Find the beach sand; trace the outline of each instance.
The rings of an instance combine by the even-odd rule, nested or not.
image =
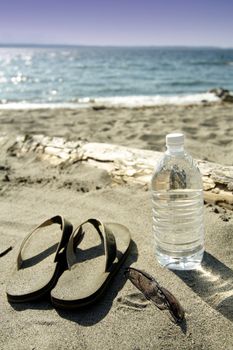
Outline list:
[[[233,137],[233,108],[232,104],[223,103],[209,104],[205,103],[200,105],[180,106],[172,105],[160,106],[148,108],[137,108],[132,109],[122,108],[86,109],[51,109],[11,111],[9,110],[0,110],[1,133],[10,133],[15,135],[22,134],[42,134],[52,136],[60,136],[67,139],[76,140],[82,139],[91,142],[100,142],[117,144],[132,147],[157,151],[164,151],[165,139],[165,135],[170,132],[177,131],[181,131],[185,133],[186,139],[186,148],[191,153],[194,158],[202,159],[226,165],[232,165]]]
[[[200,270],[183,273],[170,271],[159,266],[154,257],[153,240],[151,229],[151,207],[150,192],[140,185],[115,185],[106,171],[77,163],[67,166],[53,166],[46,162],[39,161],[33,153],[20,158],[8,154],[7,149],[19,134],[42,134],[62,137],[73,140],[82,139],[91,142],[106,142],[159,151],[164,150],[164,138],[167,132],[177,130],[185,132],[188,150],[194,157],[232,166],[233,144],[233,110],[230,104],[195,106],[168,106],[138,109],[60,110],[0,111],[1,133],[9,136],[9,141],[0,149],[0,217],[1,223],[0,236],[1,248],[12,246],[12,250],[0,258],[0,308],[1,312],[0,335],[0,349],[7,349],[164,349],[233,349],[233,264],[232,257],[233,235],[233,213],[217,206],[205,206],[205,228],[206,236],[204,261]],[[60,213],[76,226],[89,217],[96,217],[104,221],[113,221],[126,225],[131,231],[133,245],[130,255],[104,295],[95,305],[79,311],[63,311],[54,309],[48,300],[22,304],[8,304],[5,293],[6,285],[16,258],[19,245],[25,235],[44,220]],[[180,326],[173,323],[165,312],[159,310],[151,303],[144,300],[134,286],[124,278],[124,268],[130,265],[142,269],[153,275],[159,283],[169,290],[178,298],[186,313],[186,321]]]

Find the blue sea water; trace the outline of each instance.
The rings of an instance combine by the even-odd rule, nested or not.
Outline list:
[[[213,88],[220,87],[233,91],[233,49],[203,48],[153,47],[65,47],[14,47],[6,46],[0,48],[0,105],[15,103],[34,104],[51,104],[86,103],[94,100],[107,101],[133,101],[137,100],[141,103],[148,101],[155,104],[172,98],[190,96],[194,97],[204,93]]]

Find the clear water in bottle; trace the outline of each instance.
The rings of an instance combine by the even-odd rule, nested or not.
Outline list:
[[[183,134],[170,134],[166,136],[167,150],[154,173],[151,184],[152,192],[153,218],[153,230],[155,241],[155,246],[156,256],[160,264],[171,269],[184,270],[196,269],[200,264],[202,260],[204,251],[204,236],[203,213],[203,195],[201,175],[191,156],[184,151],[184,138]]]

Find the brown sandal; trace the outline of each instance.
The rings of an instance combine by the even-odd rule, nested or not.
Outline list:
[[[89,219],[78,227],[71,236],[66,251],[66,255],[68,266],[68,270],[64,271],[58,281],[51,293],[51,301],[55,307],[67,309],[73,309],[85,306],[95,302],[102,294],[120,267],[128,254],[131,241],[129,231],[125,226],[114,223],[103,223],[95,219]]]
[[[33,301],[42,297],[50,291],[54,286],[64,268],[65,256],[65,250],[72,231],[72,225],[61,216],[55,216],[41,224],[25,237],[21,245],[17,259],[17,263],[6,290],[8,301],[14,303]],[[58,226],[52,224],[58,224]]]

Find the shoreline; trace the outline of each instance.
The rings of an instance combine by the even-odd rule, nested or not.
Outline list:
[[[20,102],[11,102],[4,100],[0,101],[0,110],[7,110],[14,109],[25,110],[38,109],[71,108],[69,109],[96,108],[127,108],[131,109],[138,108],[145,108],[170,105],[193,105],[221,103],[222,101],[220,96],[218,96],[218,90],[219,90],[221,95],[221,91],[227,91],[227,96],[233,96],[228,90],[220,89],[214,89],[212,91],[206,92],[186,93],[182,93],[178,95],[135,95],[123,96],[101,97],[84,97],[75,99],[71,101],[59,102],[60,101],[40,102],[28,102],[24,101]]]

